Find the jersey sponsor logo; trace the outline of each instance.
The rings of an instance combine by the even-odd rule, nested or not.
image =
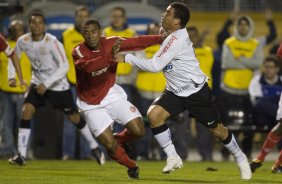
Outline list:
[[[131,106],[130,109],[131,112],[136,112],[137,109],[135,108],[137,107]]]
[[[176,36],[172,36],[172,37],[167,44],[163,49],[159,56],[157,57],[161,57],[163,54],[167,52],[167,51],[173,43],[176,39],[177,41],[177,37]]]
[[[186,85],[181,87],[177,89],[171,89],[173,92],[174,93],[176,94],[182,92],[182,91],[187,89],[191,86],[188,84]]]
[[[174,65],[170,64],[166,66],[165,66],[163,70],[165,72],[171,72],[173,70],[173,66]]]
[[[91,73],[92,77],[103,74],[104,73],[108,71],[109,66],[105,67],[99,70],[94,71]]]

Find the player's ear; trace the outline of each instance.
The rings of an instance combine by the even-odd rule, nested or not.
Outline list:
[[[174,18],[174,25],[180,25],[180,19],[178,18]]]
[[[100,36],[104,35],[103,34],[103,31],[101,29],[99,32]]]

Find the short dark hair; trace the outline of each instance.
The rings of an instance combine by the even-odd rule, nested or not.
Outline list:
[[[29,17],[29,19],[28,23],[30,23],[32,19],[33,16],[38,16],[42,17],[44,24],[46,23],[46,19],[42,12],[39,10],[33,10]]]
[[[270,55],[268,56],[264,59],[263,64],[270,62],[274,63],[276,67],[280,67],[279,61],[277,57],[274,55]]]
[[[190,19],[190,11],[187,5],[183,3],[179,2],[175,2],[170,4],[171,7],[174,8],[174,17],[180,19],[180,25],[182,28],[186,27],[186,26]]]
[[[76,7],[75,12],[75,17],[77,15],[79,11],[87,11],[90,15],[91,13],[91,12],[89,8],[87,6],[83,5],[80,5]]]
[[[240,21],[244,21],[242,20],[246,21],[249,26],[251,25],[249,24],[251,24],[249,19],[247,17],[243,16],[239,18],[238,21],[238,25],[242,22]]]
[[[92,19],[87,19],[83,24],[83,26],[92,25],[90,24],[96,25],[100,30],[101,28],[101,26],[98,20]]]
[[[124,8],[120,6],[116,6],[112,8],[111,11],[111,12],[117,10],[121,11],[124,17],[126,17],[126,12]]]

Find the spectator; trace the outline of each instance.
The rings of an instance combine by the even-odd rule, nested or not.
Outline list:
[[[263,50],[262,46],[257,39],[252,37],[253,33],[253,22],[251,18],[246,16],[239,16],[234,26],[234,36],[230,37],[224,42],[222,56],[222,61],[221,68],[222,66],[221,87],[221,108],[222,119],[224,123],[228,122],[231,123],[240,119],[240,123],[249,124],[250,112],[251,105],[249,100],[248,89],[249,84],[253,76],[255,71],[259,69],[262,63],[263,59]],[[249,158],[251,153],[252,138],[252,134],[249,132],[245,132],[245,138],[242,143],[242,149]]]
[[[255,76],[250,83],[249,90],[250,97],[253,105],[253,123],[259,127],[265,127],[272,128],[276,123],[276,113],[278,109],[279,98],[282,91],[282,77],[278,75],[279,67],[277,58],[273,57],[266,57],[263,63],[262,68],[262,74]]]
[[[110,26],[106,27],[103,31],[103,36],[107,37],[112,36],[118,36],[128,38],[135,37],[136,33],[133,29],[129,28],[126,21],[126,11],[123,7],[117,6],[113,8],[112,9],[110,13]],[[128,96],[128,99],[131,103],[133,99],[134,88],[134,84],[138,69],[134,68],[129,64],[125,63],[120,63],[118,64],[117,73],[117,84],[119,84],[125,91]]]
[[[1,102],[5,108],[3,108],[3,115],[0,117],[3,121],[3,128],[1,131],[3,138],[4,143],[0,148],[0,155],[4,156],[12,155],[16,153],[16,144],[17,136],[16,131],[19,125],[22,106],[23,105],[24,95],[26,89],[19,86],[11,86],[8,84],[19,83],[18,77],[8,80],[8,57],[4,54],[1,53],[0,58],[0,94]],[[25,28],[24,23],[20,20],[15,20],[10,22],[8,29],[9,33],[9,36],[7,40],[8,43],[13,49],[15,46],[18,38],[25,33]],[[24,80],[30,84],[31,76],[31,66],[29,61],[26,55],[22,53],[21,62],[21,68]]]
[[[212,50],[209,46],[202,45],[202,41],[201,36],[197,28],[195,27],[188,27],[187,30],[194,47],[197,59],[198,59],[200,66],[202,70],[208,77],[209,79],[208,84],[212,89],[212,70],[214,62],[214,59]],[[211,133],[200,123],[196,123],[196,143],[200,156],[201,154],[202,161],[209,161],[213,160],[212,156],[213,150],[213,137]]]
[[[75,13],[75,22],[74,26],[64,31],[62,36],[63,42],[70,68],[67,74],[67,78],[70,84],[70,88],[73,94],[75,102],[77,97],[76,88],[76,77],[73,59],[71,54],[74,47],[78,44],[84,41],[81,32],[81,26],[86,19],[90,18],[90,10],[85,6],[81,5],[76,8]],[[78,144],[80,145],[80,150],[79,154],[80,158],[91,158],[91,150],[88,143],[86,139],[78,133],[75,125],[69,122],[68,118],[64,118],[63,140],[62,159],[64,160],[73,159],[75,156],[76,140],[79,140]],[[92,147],[96,147],[99,145],[95,140],[95,145],[92,145]]]

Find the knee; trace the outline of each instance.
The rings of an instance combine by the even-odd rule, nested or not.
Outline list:
[[[78,113],[75,113],[68,115],[68,119],[75,124],[78,124],[80,122],[80,118],[81,118],[79,114]]]
[[[151,110],[153,111],[149,111],[147,114],[148,120],[149,118],[150,126],[153,127],[157,127],[160,122],[164,122],[166,120],[162,117],[161,113],[155,112],[157,111]]]
[[[145,134],[144,124],[143,126],[139,126],[138,130],[134,132],[134,136],[137,138],[140,138],[144,136]]]
[[[25,119],[31,119],[35,111],[35,107],[31,104],[27,103],[28,104],[24,104],[22,112],[22,118]]]

